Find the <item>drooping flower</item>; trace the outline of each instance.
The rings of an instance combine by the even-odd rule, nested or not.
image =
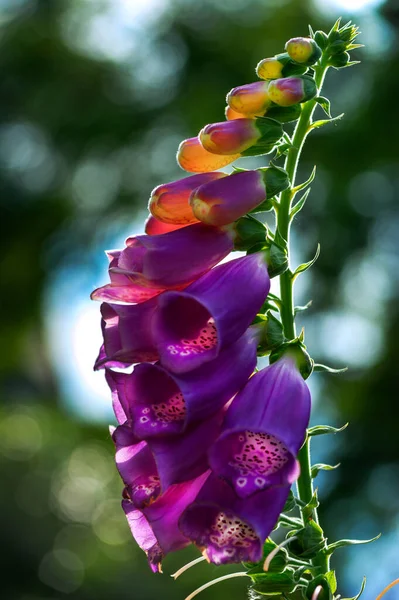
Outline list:
[[[314,79],[307,76],[303,76],[301,77],[290,77],[274,80],[269,83],[268,92],[271,100],[276,104],[282,107],[288,107],[295,104],[307,101],[316,95],[317,89]]]
[[[165,223],[160,221],[151,215],[149,215],[145,223],[144,230],[147,235],[157,235],[170,232],[170,231],[174,231],[183,227],[188,224],[175,224]]]
[[[152,502],[160,495],[161,489],[160,480],[153,454],[145,441],[137,440],[128,424],[123,424],[115,428],[112,433],[112,437],[116,448],[116,454],[115,459],[117,468],[124,483],[126,488],[125,494],[136,508],[142,508],[148,505]]]
[[[237,497],[229,485],[212,473],[200,491],[195,501],[185,510],[180,518],[179,525],[183,534],[198,546],[208,560],[217,565],[226,563],[249,562],[258,562],[262,557],[263,544],[275,525],[287,499],[290,486],[275,488],[270,488],[244,500]]]
[[[108,371],[107,380],[113,393],[114,403],[121,407],[137,438],[142,439],[159,436],[181,434],[192,423],[206,419],[220,410],[245,384],[255,368],[257,340],[256,331],[250,330],[235,342],[227,346],[215,359],[187,372],[178,375],[168,372],[158,364],[153,365],[148,363],[137,365],[131,374]]]
[[[209,124],[201,130],[198,137],[202,145],[208,152],[220,155],[233,155],[247,153],[251,147],[256,147],[256,153],[260,154],[269,152],[282,135],[282,129],[281,124],[271,119],[260,117],[262,118],[254,118],[238,119]]]
[[[210,451],[210,464],[213,470],[228,481],[233,487],[238,496],[245,498],[270,486],[290,485],[299,475],[298,465],[296,457],[305,437],[310,414],[310,392],[300,373],[293,354],[288,352],[275,363],[255,374],[232,402],[226,415],[221,435]]]
[[[153,572],[161,572],[161,562],[168,553],[182,549],[191,541],[180,532],[178,525],[179,518],[187,506],[192,503],[209,475],[209,471],[197,478],[171,487],[154,502],[142,510],[137,509],[127,497],[122,502],[122,507],[125,513],[133,536],[142,550],[146,552],[149,564]]]
[[[268,82],[260,81],[254,83],[248,84],[233,88],[227,95],[226,100],[228,104],[234,111],[248,115],[263,114],[271,103],[267,92]]]
[[[186,225],[198,222],[189,204],[189,198],[192,192],[201,185],[217,180],[226,176],[226,173],[216,172],[210,172],[191,176],[169,183],[160,185],[152,191],[148,207],[153,216],[162,222],[174,224],[184,224]]]
[[[92,294],[92,299],[110,301],[114,303],[131,303],[142,302],[159,294],[165,289],[178,288],[196,279],[229,254],[233,248],[233,231],[211,227],[201,223],[197,223],[168,233],[153,236],[141,235],[126,239],[126,248],[120,251],[116,250],[109,253],[111,260],[109,267],[110,283],[95,290]]]
[[[263,253],[254,253],[215,267],[181,292],[166,292],[159,297],[159,309],[154,318],[154,334],[162,365],[173,372],[181,373],[191,370],[216,357],[221,350],[241,337],[252,321],[265,300],[270,288],[270,281]]]
[[[312,38],[296,37],[297,38],[292,38],[286,43],[285,48],[291,59],[298,63],[310,66],[317,62],[321,56],[322,52],[318,45]]]
[[[177,154],[177,161],[181,168],[188,172],[197,173],[214,171],[223,167],[240,158],[240,153],[233,153],[227,156],[217,155],[207,151],[202,145],[197,137],[193,137],[183,141],[179,146]]]
[[[266,200],[266,183],[262,171],[249,170],[232,174],[225,178],[202,185],[191,194],[190,203],[194,216],[208,225],[221,226],[234,222]]]
[[[138,362],[158,360],[159,355],[154,343],[152,328],[152,321],[157,305],[157,299],[155,298],[142,303],[128,306],[104,303],[101,306],[102,319],[101,324],[104,344],[95,363],[95,369],[133,364]]]

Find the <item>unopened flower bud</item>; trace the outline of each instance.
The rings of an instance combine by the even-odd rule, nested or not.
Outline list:
[[[235,235],[234,240],[234,249],[240,251],[246,251],[251,250],[252,252],[254,248],[263,247],[267,233],[266,227],[258,220],[246,216],[237,220],[232,226]]]
[[[321,56],[322,52],[318,45],[312,38],[297,37],[289,40],[286,44],[285,49],[293,61],[308,66],[310,66],[317,62]]]
[[[194,175],[172,182],[158,186],[152,191],[148,207],[153,216],[164,223],[179,224],[190,224],[198,221],[193,212],[189,204],[190,194],[197,188],[202,185],[227,176],[223,173],[219,172],[211,172]]]
[[[192,211],[196,218],[209,225],[220,226],[232,223],[262,203],[266,198],[266,189],[262,171],[249,170],[234,173],[224,178],[204,184],[195,190],[190,197],[190,203]]]
[[[195,173],[208,172],[219,169],[229,164],[240,157],[240,153],[232,153],[228,156],[224,155],[211,153],[203,147],[198,138],[194,137],[183,141],[179,146],[177,154],[177,162],[186,171]]]
[[[185,226],[185,224],[175,224],[165,223],[160,221],[151,215],[150,214],[145,223],[144,231],[148,235],[157,235],[170,232],[181,228]]]
[[[314,39],[318,46],[323,50],[327,47],[328,43],[328,37],[326,33],[320,30],[317,30],[314,35]]]
[[[339,68],[345,67],[350,61],[350,56],[348,52],[342,52],[333,56],[329,59],[328,64],[333,67],[338,69]]]
[[[300,104],[296,104],[288,107],[284,107],[276,105],[272,105],[267,111],[265,116],[276,120],[282,123],[286,123],[290,122],[295,121],[300,117],[302,109]]]
[[[313,78],[306,76],[301,77],[291,77],[274,80],[269,83],[268,92],[271,100],[280,106],[287,107],[302,102],[304,102],[315,96],[317,92],[317,88]]]
[[[225,115],[227,120],[233,120],[237,119],[246,118],[249,116],[236,111],[231,108],[230,106],[226,106],[225,111]]]
[[[219,155],[237,155],[245,152],[246,155],[261,154],[271,151],[274,145],[282,136],[282,125],[271,119],[265,118],[246,118],[210,124],[203,128],[199,134],[199,139],[203,147],[209,152]]]
[[[268,83],[261,81],[233,88],[228,94],[226,100],[229,106],[234,110],[240,113],[251,116],[258,114],[263,114],[267,108],[271,103],[267,93]]]
[[[288,53],[282,53],[273,57],[264,59],[259,62],[256,68],[256,72],[259,78],[267,80],[277,79],[283,77],[287,77],[291,75],[299,75],[305,73],[307,69],[306,65],[301,65],[292,61]]]

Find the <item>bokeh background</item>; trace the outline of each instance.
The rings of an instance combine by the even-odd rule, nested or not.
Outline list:
[[[312,309],[303,317],[309,350],[317,361],[350,368],[344,376],[316,374],[310,379],[315,402],[314,421],[340,425],[349,420],[351,426],[338,436],[319,438],[314,442],[314,461],[341,462],[340,470],[318,475],[322,520],[329,538],[384,536],[373,545],[338,551],[334,558],[344,596],[355,595],[364,574],[369,579],[364,598],[373,600],[387,583],[399,576],[398,546],[399,542],[399,315],[398,106],[399,82],[398,43],[399,2],[393,0],[135,0],[0,0],[0,72],[1,334],[0,475],[1,597],[7,600],[109,599],[152,600],[156,598],[184,599],[195,587],[232,569],[200,565],[174,583],[168,575],[199,552],[192,548],[165,560],[165,576],[153,576],[131,537],[119,504],[121,484],[113,466],[113,449],[106,425],[112,421],[109,396],[101,374],[93,374],[92,365],[100,342],[98,306],[88,300],[90,291],[105,281],[107,265],[103,249],[121,246],[125,237],[142,229],[149,193],[154,186],[183,175],[174,161],[178,141],[195,134],[206,123],[223,119],[225,93],[232,87],[253,81],[257,61],[281,51],[287,38],[307,33],[307,25],[327,29],[340,14],[359,23],[366,48],[356,52],[362,65],[330,73],[324,92],[331,98],[333,114],[346,113],[345,119],[313,134],[304,154],[300,176],[306,178],[315,162],[319,171],[306,207],[297,220],[294,236],[295,261],[308,260],[321,240],[322,255],[314,268],[297,283],[298,303],[313,299]],[[245,599],[246,579],[236,579],[204,592],[202,599]],[[385,598],[399,598],[394,588]]]

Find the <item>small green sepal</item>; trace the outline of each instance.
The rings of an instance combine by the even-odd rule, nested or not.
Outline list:
[[[247,251],[259,244],[264,245],[267,234],[267,228],[261,222],[254,218],[249,216],[243,216],[234,223],[234,230],[235,234],[234,243],[234,250]]]
[[[288,532],[287,537],[295,537],[289,545],[289,551],[297,557],[303,559],[311,559],[316,557],[325,547],[325,540],[323,531],[319,525],[314,520],[310,519],[304,528],[298,531]]]
[[[283,107],[273,104],[267,109],[266,115],[282,123],[286,123],[296,121],[301,115],[302,108],[301,104],[297,104],[287,107]]]
[[[328,434],[334,434],[339,433],[343,431],[348,427],[349,423],[344,424],[341,428],[332,427],[334,426],[322,425],[314,426],[308,429],[308,436],[311,437]]]
[[[310,300],[306,305],[300,306],[296,306],[294,309],[294,315],[296,316],[298,313],[303,312],[309,309],[312,304],[312,300]]]
[[[268,538],[265,542],[263,548],[263,555],[261,561],[255,563],[243,562],[244,567],[248,569],[247,573],[251,576],[264,573],[264,562],[268,555],[277,548],[277,544],[272,539]],[[268,573],[278,573],[284,571],[287,565],[288,559],[286,551],[282,548],[273,558],[269,564]]]
[[[319,128],[337,121],[342,119],[345,113],[341,113],[341,114],[337,116],[330,119],[326,119],[318,120],[312,123],[309,128],[309,131],[315,129]]]
[[[252,576],[254,583],[252,587],[253,590],[263,595],[273,595],[290,594],[296,589],[297,585],[294,578],[294,573],[291,569],[287,569],[282,573],[276,573],[266,572],[255,574]]]
[[[334,571],[330,571],[325,574],[321,574],[316,576],[309,584],[306,590],[306,599],[311,600],[315,590],[320,585],[322,589],[318,596],[318,600],[333,600],[333,595],[336,591],[337,587],[337,583],[335,573]]]
[[[282,323],[274,316],[270,310],[264,315],[264,319],[259,323],[257,327],[260,333],[258,349],[258,356],[266,356],[274,349],[280,346],[284,343],[285,340]]]
[[[313,368],[313,361],[307,352],[306,348],[300,339],[300,336],[294,340],[286,342],[271,352],[269,360],[271,365],[287,353],[294,358],[297,366],[303,378],[306,379],[311,375]]]
[[[266,187],[266,191],[267,199],[270,200],[270,199],[286,189],[290,186],[290,181],[287,173],[284,169],[273,164],[266,168],[259,169],[263,176],[263,180]]]
[[[267,262],[269,276],[272,278],[276,276],[280,275],[286,271],[288,267],[288,257],[286,248],[279,244],[275,237],[274,241],[269,241],[268,245],[265,250],[266,264]]]
[[[326,97],[320,96],[315,98],[315,101],[318,103],[329,118],[332,118],[330,107],[331,106],[330,102]]]

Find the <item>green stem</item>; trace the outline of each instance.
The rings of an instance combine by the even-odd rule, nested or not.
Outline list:
[[[295,195],[294,190],[298,164],[303,146],[311,126],[313,113],[317,104],[314,98],[304,104],[301,115],[295,129],[292,141],[292,146],[288,152],[285,165],[291,184],[290,188],[282,192],[277,212],[277,226],[281,235],[287,242],[287,249],[289,257],[289,244],[291,219],[290,215],[291,207]],[[289,341],[296,337],[294,314],[294,308],[293,279],[292,272],[289,267],[280,277],[281,317],[285,335]],[[310,501],[313,495],[309,441],[308,439],[298,454],[301,471],[297,484],[299,498],[306,504]],[[315,80],[319,95],[328,66],[324,63],[322,58],[319,65],[315,67]],[[311,518],[318,522],[317,508],[310,510],[305,508],[301,509],[304,525]],[[329,569],[329,559],[321,555],[316,564],[326,573]]]

